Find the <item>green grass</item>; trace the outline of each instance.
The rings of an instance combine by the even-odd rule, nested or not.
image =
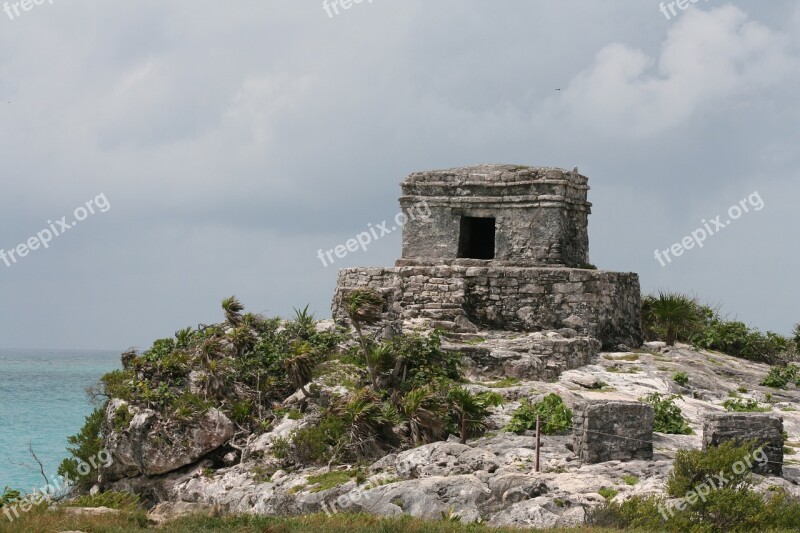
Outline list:
[[[639,483],[640,479],[636,476],[626,474],[626,475],[621,476],[621,479],[628,485],[633,486]]]
[[[675,373],[672,377],[673,381],[682,386],[686,386],[688,383],[689,379],[688,375],[684,372],[680,371]]]
[[[598,490],[598,494],[599,494],[605,498],[607,500],[611,500],[620,492],[617,490],[605,487]]]
[[[755,399],[744,399],[735,397],[724,401],[722,405],[728,412],[766,412],[771,411],[771,407],[767,406],[761,406]]]
[[[324,491],[344,484],[356,477],[356,473],[349,471],[333,471],[307,477],[309,486],[311,486],[310,492],[314,493]]]
[[[609,373],[614,373],[633,374],[638,373],[642,370],[637,366],[633,366],[625,367],[618,365],[613,365],[604,369]]]
[[[162,533],[211,533],[225,531],[240,533],[305,533],[309,532],[330,533],[518,533],[531,530],[512,528],[493,528],[477,524],[463,524],[453,520],[429,520],[417,519],[406,516],[388,518],[372,516],[339,513],[331,516],[319,514],[288,518],[244,515],[221,517],[193,516],[174,521],[157,530]],[[0,533],[17,533],[69,531],[84,531],[94,533],[138,533],[155,530],[148,526],[146,515],[141,511],[94,517],[81,517],[68,515],[62,511],[51,512],[40,508],[21,516],[19,520],[9,523],[3,515],[0,525]],[[557,529],[545,530],[552,532],[581,531],[599,533],[615,531],[611,529],[591,528]]]

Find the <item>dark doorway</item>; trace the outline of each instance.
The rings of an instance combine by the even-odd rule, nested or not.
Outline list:
[[[458,258],[482,259],[487,260],[494,259],[495,255],[495,235],[496,227],[494,218],[462,217],[460,223],[460,232],[458,252]]]

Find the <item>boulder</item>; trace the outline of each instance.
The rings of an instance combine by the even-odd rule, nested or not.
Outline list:
[[[108,481],[141,475],[152,476],[168,473],[190,464],[222,446],[234,435],[233,423],[219,410],[211,409],[194,420],[183,422],[163,417],[155,411],[130,405],[121,400],[112,400],[106,408],[107,425],[114,429],[106,440],[106,447],[114,462],[102,471],[103,480]],[[129,413],[126,417],[119,416],[125,410]],[[122,424],[118,421],[128,418],[129,422]]]

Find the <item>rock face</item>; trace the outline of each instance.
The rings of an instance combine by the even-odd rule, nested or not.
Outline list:
[[[676,450],[701,448],[702,421],[730,416],[719,411],[729,392],[746,384],[753,398],[762,399],[766,392],[780,397],[779,408],[786,408],[783,427],[789,434],[786,447],[800,441],[800,397],[796,390],[780,391],[759,386],[769,369],[766,365],[680,347],[664,350],[653,343],[640,353],[601,353],[596,364],[563,373],[555,382],[526,381],[507,387],[494,389],[474,382],[468,386],[476,391],[489,390],[500,392],[507,401],[490,423],[490,431],[500,431],[523,399],[535,399],[549,393],[559,394],[575,413],[574,424],[581,427],[587,400],[609,399],[593,404],[610,410],[624,428],[621,434],[653,441],[653,455],[591,464],[581,459],[572,435],[545,435],[542,439],[540,472],[534,472],[535,437],[502,432],[462,444],[455,442],[438,442],[383,457],[360,474],[370,476],[358,482],[354,466],[337,467],[352,472],[351,479],[335,487],[320,491],[308,478],[328,472],[326,466],[285,469],[273,455],[271,442],[310,420],[286,420],[250,441],[242,452],[242,463],[220,469],[211,458],[204,458],[181,469],[162,475],[129,478],[107,484],[110,490],[127,490],[147,495],[150,502],[185,502],[193,505],[164,506],[168,513],[190,511],[283,515],[361,511],[381,515],[405,514],[440,518],[443,513],[467,521],[479,519],[496,526],[534,527],[569,527],[582,524],[587,511],[607,500],[597,492],[605,488],[619,491],[615,501],[638,495],[663,495]],[[639,413],[636,399],[652,392],[673,393],[679,390],[670,377],[676,369],[692,374],[685,400],[677,402],[697,434],[689,435],[642,434],[641,427],[653,424],[649,413]],[[782,477],[755,475],[756,489],[766,495],[780,488],[800,498],[798,466],[786,465]],[[747,414],[743,425],[758,425]],[[612,424],[600,409],[602,425]],[[633,411],[623,411],[633,404]]]
[[[590,401],[576,407],[574,421],[574,439],[575,453],[585,463],[598,463],[615,460],[627,460],[636,459],[647,460],[653,458],[653,428],[654,414],[653,407],[647,404],[636,402],[608,401]]]
[[[151,509],[147,516],[150,523],[154,525],[159,526],[178,518],[195,515],[214,516],[219,515],[219,509],[214,506],[203,504],[197,504],[182,502],[164,502]]]
[[[555,380],[563,371],[588,365],[594,361],[602,345],[593,337],[578,336],[574,330],[563,329],[556,332],[520,334],[501,332],[478,332],[480,342],[467,340],[462,342],[452,339],[442,344],[444,349],[466,355],[465,362],[471,373],[486,377],[500,378],[511,377],[522,379],[534,379]]]
[[[764,463],[754,463],[753,471],[760,474],[772,473],[778,476],[782,475],[783,462],[784,458],[783,418],[777,415],[762,413],[727,413],[723,414],[710,414],[705,417],[703,427],[703,449],[713,446],[717,446],[731,440],[738,442],[754,439],[762,445],[768,462]]]
[[[183,423],[172,419],[165,419],[155,411],[132,406],[121,400],[111,400],[106,409],[106,419],[114,430],[106,440],[106,448],[110,453],[113,460],[112,464],[101,472],[105,481],[135,477],[139,475],[152,476],[168,473],[193,463],[230,440],[234,433],[233,424],[223,413],[213,408],[197,419]]]

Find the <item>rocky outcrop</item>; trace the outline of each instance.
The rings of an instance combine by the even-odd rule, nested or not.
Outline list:
[[[119,399],[110,401],[106,409],[106,423],[112,430],[107,437],[105,445],[113,460],[110,466],[102,470],[102,481],[111,481],[139,476],[155,476],[169,473],[191,464],[225,444],[234,434],[233,423],[221,412],[213,408],[192,420],[184,421],[164,417],[156,411],[137,407]]]
[[[198,515],[209,516],[215,516],[219,514],[219,509],[211,505],[181,502],[164,502],[159,504],[150,511],[147,516],[148,520],[152,525],[159,526],[176,519],[188,516]]]
[[[524,381],[502,388],[490,387],[491,381],[468,384],[473,391],[494,390],[506,397],[506,403],[489,421],[491,435],[467,442],[437,442],[386,456],[359,473],[355,466],[333,467],[350,473],[340,485],[322,490],[308,478],[329,472],[326,467],[298,467],[286,470],[273,455],[274,441],[314,419],[310,413],[301,420],[282,419],[269,431],[251,439],[241,452],[242,462],[219,469],[211,459],[202,458],[168,474],[128,478],[108,483],[108,488],[148,493],[148,501],[186,502],[187,508],[204,511],[274,515],[295,515],[311,513],[362,512],[380,515],[409,515],[433,518],[444,516],[458,517],[465,522],[480,520],[496,526],[535,527],[569,527],[582,524],[587,511],[605,501],[603,488],[618,491],[614,498],[618,501],[637,495],[663,495],[676,450],[702,447],[702,424],[707,415],[722,411],[721,404],[732,390],[749,390],[744,395],[764,402],[766,392],[781,397],[774,410],[783,409],[784,429],[790,436],[787,447],[800,440],[800,406],[797,391],[776,391],[759,386],[769,367],[716,354],[698,352],[685,347],[668,349],[655,342],[639,353],[601,353],[594,364],[563,373],[555,382]],[[682,392],[685,398],[678,403],[696,435],[652,435],[652,457],[587,464],[581,461],[570,434],[543,436],[540,473],[534,471],[536,448],[534,436],[501,432],[522,399],[536,400],[555,391],[576,411],[589,399],[632,402],[651,392]],[[767,494],[779,487],[800,498],[800,467],[787,464],[782,477],[755,475],[757,491]],[[673,383],[671,375],[680,369],[691,375],[686,387]],[[143,413],[131,410],[134,419]],[[134,462],[136,472],[142,471],[139,463]],[[130,427],[116,433],[123,436]]]

